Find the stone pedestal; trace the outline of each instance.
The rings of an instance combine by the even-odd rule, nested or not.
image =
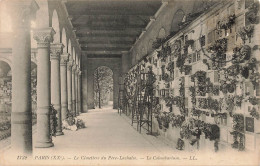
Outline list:
[[[69,55],[70,54],[64,53],[66,54],[62,54],[60,58],[60,72],[61,88],[61,118],[62,120],[66,119],[68,111],[68,99],[67,82],[67,63]]]
[[[55,144],[52,143],[52,139],[50,133],[50,106],[51,102],[50,81],[50,44],[53,40],[53,36],[55,33],[53,29],[54,28],[47,28],[43,29],[39,29],[34,31],[34,38],[37,42],[38,51],[37,58],[37,63],[38,61],[37,68],[37,138],[35,147],[40,148],[44,148],[51,147]]]
[[[7,1],[7,6],[13,11],[11,15],[13,23],[13,32],[14,40],[13,38],[12,57],[12,103],[11,126],[11,142],[12,150],[17,153],[21,154],[32,155],[32,121],[31,98],[31,49],[30,24],[32,15],[33,17],[38,9],[37,3],[33,0],[25,0],[21,1],[17,0],[12,1]]]
[[[60,43],[58,44],[51,44],[51,105],[52,103],[54,108],[57,112],[57,131],[56,136],[63,135],[62,129],[61,110],[61,100],[60,75],[60,55],[64,46]]]

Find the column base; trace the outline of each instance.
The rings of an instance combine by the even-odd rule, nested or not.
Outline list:
[[[61,131],[57,131],[59,132],[56,132],[56,136],[60,136],[65,134]]]
[[[55,145],[51,142],[36,142],[35,148],[47,148],[52,147]]]

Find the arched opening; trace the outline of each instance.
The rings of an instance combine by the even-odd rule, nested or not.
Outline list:
[[[56,33],[54,36],[53,40],[54,38],[54,41],[52,42],[56,43],[60,43],[60,33],[59,20],[58,15],[56,11],[56,10],[53,11],[52,22],[52,26],[54,30]]]
[[[156,38],[161,38],[159,39],[165,38],[166,34],[165,29],[163,28],[161,28],[158,34],[158,37]]]
[[[183,20],[185,15],[184,11],[180,9],[174,14],[174,15],[171,25],[171,34],[174,34],[178,32],[180,28],[179,25]]]
[[[68,42],[68,46],[67,50],[70,55],[72,55],[71,47],[71,43],[70,38]]]
[[[11,135],[11,113],[12,95],[12,86],[11,67],[7,62],[3,61],[0,60],[0,139],[4,139],[9,136]]]
[[[94,107],[97,108],[108,107],[106,106],[112,107],[113,105],[113,71],[109,68],[105,66],[100,66],[102,67],[98,67],[94,72]]]
[[[4,60],[0,60],[0,132],[0,140],[4,139],[10,136],[11,134],[11,121],[12,101],[12,74],[11,65]],[[37,118],[36,114],[37,108],[37,89],[36,91],[37,85],[37,66],[35,62],[31,62],[31,86],[32,116],[32,125],[36,124]]]
[[[65,28],[62,29],[62,34],[61,39],[63,46],[64,44],[63,53],[67,53],[68,49],[67,51],[67,38]]]

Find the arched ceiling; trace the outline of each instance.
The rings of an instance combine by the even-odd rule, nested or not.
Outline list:
[[[145,28],[149,22],[151,17],[155,14],[162,4],[162,0],[68,0],[65,4],[70,18],[73,26],[76,32],[77,37],[81,46],[82,51],[86,53],[88,57],[111,56],[121,56],[122,52],[129,51],[135,42],[138,37],[142,32]]]

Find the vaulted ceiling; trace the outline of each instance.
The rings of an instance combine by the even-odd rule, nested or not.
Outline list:
[[[151,18],[161,6],[163,0],[67,0],[66,7],[77,37],[81,46],[82,51],[86,53],[90,57],[121,56],[123,52],[129,51],[134,44],[136,40],[145,28],[150,21]]]

